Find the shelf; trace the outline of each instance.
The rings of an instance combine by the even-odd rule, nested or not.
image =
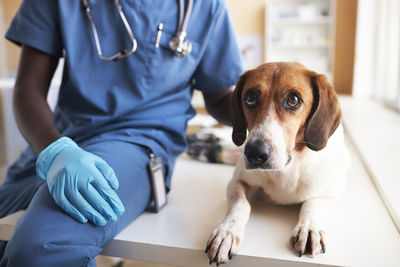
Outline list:
[[[293,26],[300,25],[312,25],[323,24],[330,25],[328,24],[332,23],[332,18],[327,16],[328,17],[316,17],[312,19],[306,19],[294,17],[292,18],[288,18],[276,19],[272,20],[272,23],[276,25],[295,25]]]
[[[265,21],[265,61],[293,61],[301,63],[310,69],[324,74],[333,68],[335,44],[334,38],[335,26],[335,10],[336,0],[286,0],[266,0]]]
[[[278,43],[271,43],[270,46],[270,48],[283,49],[319,49],[317,48],[326,49],[331,47],[331,45],[329,44],[307,44],[301,45]]]

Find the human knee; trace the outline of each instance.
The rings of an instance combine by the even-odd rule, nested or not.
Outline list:
[[[40,233],[29,233],[25,236],[21,236],[17,233],[8,243],[3,259],[1,260],[0,267],[7,266],[23,267],[28,266],[38,266],[42,267],[51,266],[63,267],[78,266],[96,266],[94,258],[100,253],[101,248],[96,246],[82,245],[73,244],[70,242],[56,241],[52,241],[48,238],[44,238]]]
[[[43,263],[44,256],[46,255],[46,246],[40,242],[34,237],[30,235],[23,235],[21,236],[16,233],[8,243],[6,247],[5,252],[3,256],[2,261],[0,266],[46,266]]]

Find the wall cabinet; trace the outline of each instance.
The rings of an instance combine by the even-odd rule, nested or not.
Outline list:
[[[267,62],[280,61],[293,61],[301,63],[310,69],[326,75],[332,82],[332,77],[334,56],[335,0],[266,0],[265,29],[265,59]]]

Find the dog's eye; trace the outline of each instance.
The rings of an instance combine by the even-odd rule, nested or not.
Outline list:
[[[257,91],[251,90],[252,91],[248,91],[245,95],[244,101],[246,106],[250,109],[255,107],[257,104],[259,99],[259,95]]]
[[[293,92],[289,94],[288,95],[285,99],[283,105],[286,109],[293,110],[297,109],[300,105],[301,105],[302,101],[298,95],[297,93]]]

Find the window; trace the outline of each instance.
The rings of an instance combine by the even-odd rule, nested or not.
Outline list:
[[[369,98],[378,101],[395,108],[400,111],[400,12],[400,1],[396,0],[366,0],[358,2],[359,8],[358,12],[357,31],[356,57],[355,68],[354,93],[356,97]]]
[[[399,231],[400,231],[400,196],[398,192],[400,185],[399,173],[400,169],[398,154],[400,147],[400,27],[400,0],[365,0],[358,1],[359,7],[358,12],[356,54],[354,88],[354,97],[347,99],[342,99],[343,116],[345,127],[353,142],[356,146],[364,162],[379,193]]]

